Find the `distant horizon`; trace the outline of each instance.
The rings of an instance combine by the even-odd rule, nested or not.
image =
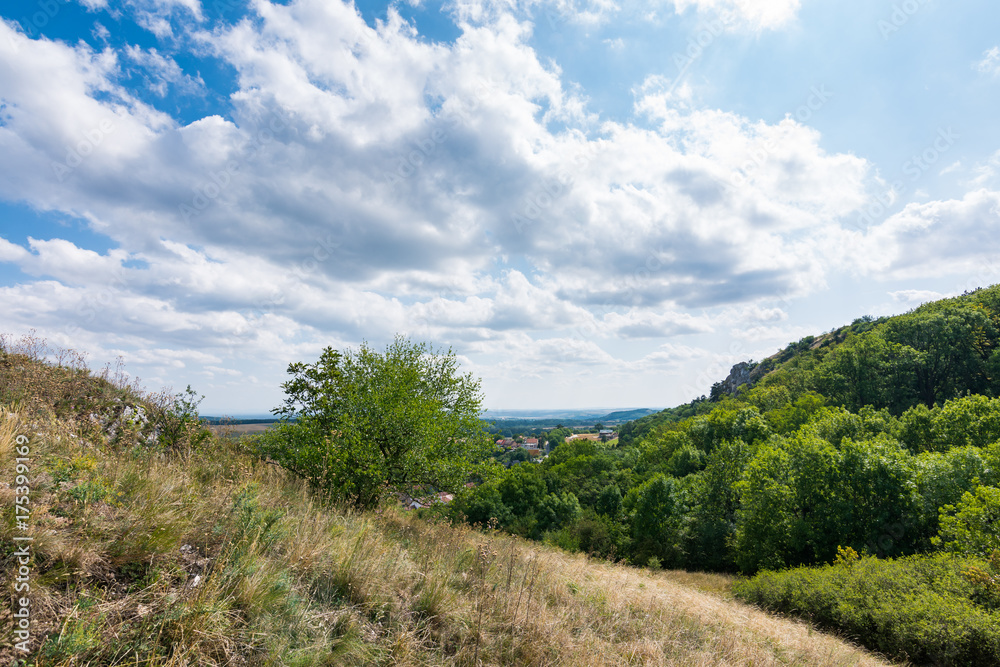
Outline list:
[[[515,409],[486,410],[486,414],[493,414],[499,416],[511,416],[515,417],[524,415],[526,419],[545,419],[550,414],[560,416],[565,412],[566,418],[571,418],[574,414],[590,416],[593,412],[606,414],[644,409],[659,412],[667,408],[660,408],[645,406],[617,408],[594,407],[590,408],[581,408],[539,409],[535,408]],[[224,414],[201,414],[202,418],[219,419],[223,418],[242,419],[258,419],[279,418],[268,412],[252,412],[248,413]],[[541,415],[539,417],[529,415]]]

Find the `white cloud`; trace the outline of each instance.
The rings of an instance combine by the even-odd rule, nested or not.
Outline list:
[[[660,338],[693,333],[708,333],[713,331],[712,325],[703,318],[696,317],[687,313],[669,312],[660,313],[648,310],[630,310],[623,314],[612,312],[603,317],[604,323],[620,337],[629,338]]]
[[[1000,46],[996,46],[984,52],[982,60],[975,64],[975,69],[981,73],[993,76],[1000,76]]]
[[[677,369],[684,363],[693,360],[702,359],[711,355],[707,350],[683,345],[676,345],[669,342],[661,345],[654,351],[646,355],[638,361],[631,362],[626,364],[627,369],[631,372],[657,371],[662,372],[667,369]]]
[[[174,22],[181,23],[190,18],[198,22],[204,21],[201,0],[126,0],[126,3],[135,14],[137,23],[161,39],[174,39]]]
[[[927,302],[941,299],[946,297],[947,295],[931,290],[900,290],[887,292],[894,302],[907,307],[912,307]]]
[[[976,189],[980,188],[1000,185],[998,181],[998,176],[1000,176],[1000,151],[997,151],[984,162],[978,164],[972,169],[974,176],[969,182],[969,187]]]
[[[169,86],[173,86],[179,94],[198,94],[204,89],[204,83],[201,77],[194,78],[184,73],[177,63],[171,58],[163,55],[154,48],[146,50],[134,45],[130,45],[125,48],[126,57],[140,67],[143,71],[147,87],[161,97],[165,97],[168,91]]]
[[[858,239],[851,251],[857,262],[857,267],[863,274],[900,278],[956,275],[980,277],[976,285],[996,283],[998,269],[994,252],[995,240],[1000,232],[1000,192],[982,189],[967,194],[961,199],[910,204],[877,227],[873,228],[867,236]]]
[[[166,52],[129,46],[117,52],[26,37],[0,25],[0,81],[5,117],[0,129],[0,197],[77,217],[114,242],[116,250],[98,253],[60,239],[31,239],[25,247],[0,239],[0,258],[39,280],[0,292],[13,326],[34,325],[58,333],[74,322],[78,344],[98,351],[196,349],[215,361],[158,354],[165,364],[212,365],[211,374],[238,357],[281,364],[315,355],[323,345],[387,339],[396,331],[415,332],[474,356],[486,375],[510,382],[565,369],[660,369],[700,359],[698,350],[674,343],[628,362],[609,352],[617,341],[713,333],[763,341],[792,332],[784,310],[759,304],[817,291],[832,271],[847,267],[878,277],[962,270],[981,259],[996,231],[997,194],[985,189],[959,201],[912,205],[865,236],[841,229],[842,222],[866,201],[874,169],[863,157],[825,150],[819,132],[789,117],[773,124],[697,104],[691,90],[653,76],[637,87],[634,119],[614,122],[597,118],[582,93],[531,47],[532,26],[505,3],[455,5],[465,22],[453,43],[430,43],[394,11],[370,28],[350,3],[300,0],[287,4],[257,3],[254,20],[210,32],[199,29],[198,3],[146,3],[174,31],[181,15],[199,47],[237,72],[231,114],[182,123],[144,103],[119,83],[124,67],[140,66],[156,92],[203,89]],[[734,12],[757,28],[777,28],[793,18],[799,3],[697,2],[677,2],[678,11]],[[606,14],[619,10],[608,2],[585,5]]]

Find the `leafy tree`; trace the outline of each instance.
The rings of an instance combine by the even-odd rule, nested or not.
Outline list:
[[[913,552],[918,537],[916,516],[919,508],[919,498],[916,493],[917,475],[913,457],[897,442],[884,434],[871,439],[858,442],[848,440],[842,443],[837,467],[839,478],[837,494],[843,503],[838,525],[832,528],[839,535],[842,542],[881,556],[893,557]],[[818,560],[831,560],[835,553],[835,547],[831,546]]]
[[[689,511],[690,495],[685,485],[674,478],[659,474],[629,492],[624,501],[625,508],[631,517],[633,548],[633,562],[642,564],[654,556],[666,567],[682,567],[685,563],[686,548],[689,536],[690,518]]]
[[[621,511],[623,497],[617,484],[611,484],[603,489],[598,497],[595,507],[597,513],[604,516],[617,517]]]
[[[666,470],[670,475],[680,478],[699,471],[704,468],[706,459],[706,454],[692,445],[688,444],[675,451],[671,456],[666,465]]]
[[[933,542],[948,551],[985,557],[1000,547],[1000,489],[987,486],[980,486],[972,493],[965,493],[959,503],[955,506],[948,505],[941,509],[939,535]]]
[[[548,493],[535,510],[537,523],[536,530],[536,537],[542,533],[575,522],[580,516],[582,511],[576,496],[570,492],[564,492],[560,494]]]
[[[947,402],[936,415],[933,432],[936,449],[943,451],[952,447],[969,446],[982,447],[1000,440],[1000,399],[992,399],[982,395],[972,395]]]
[[[480,465],[494,447],[482,420],[480,380],[459,373],[455,353],[436,351],[428,345],[398,337],[380,353],[363,343],[359,349],[340,352],[327,347],[314,364],[292,363],[287,370],[293,378],[282,385],[287,399],[275,412],[283,422],[263,439],[263,453],[325,492],[361,508],[372,508],[389,492],[412,492],[425,486],[452,491],[460,489],[472,472],[487,469]]]
[[[886,339],[916,351],[913,377],[918,400],[929,406],[957,396],[964,391],[981,392],[989,387],[987,364],[997,340],[997,331],[987,311],[980,306],[957,305],[938,311],[929,309],[890,319],[882,328]]]
[[[748,464],[741,479],[735,486],[740,498],[740,506],[737,512],[738,521],[734,539],[735,557],[736,563],[743,572],[753,573],[762,568],[779,569],[787,565],[792,519],[789,509],[793,501],[794,492],[791,481],[792,469],[789,453],[782,448],[765,444]]]
[[[937,420],[937,414],[941,408],[930,408],[922,403],[912,407],[902,414],[900,418],[900,440],[912,453],[935,451],[937,447],[935,440],[934,426]]]
[[[692,550],[688,562],[695,567],[717,570],[732,570],[735,564],[731,548],[736,529],[739,500],[736,485],[752,457],[750,448],[740,440],[722,442],[708,457],[705,470],[698,475],[694,490],[695,501]]]
[[[803,425],[811,420],[814,414],[824,407],[826,400],[823,396],[814,392],[809,392],[797,398],[794,402],[788,402],[783,405],[767,411],[764,416],[767,422],[776,433],[788,435],[795,432]]]
[[[511,468],[509,472],[499,481],[498,486],[504,504],[511,509],[515,517],[531,517],[547,492],[546,484],[537,466],[530,466],[520,465]]]
[[[574,537],[573,542],[580,551],[599,557],[614,559],[624,554],[628,546],[628,540],[622,525],[605,515],[596,515],[589,511],[585,512],[570,529]]]
[[[921,454],[915,458],[917,486],[920,503],[919,517],[921,546],[927,547],[939,528],[939,510],[944,506],[957,504],[965,493],[972,491],[982,483],[987,484],[1000,483],[1000,469],[995,468],[990,458],[1000,455],[1000,447],[996,446],[986,451],[977,447],[957,447],[943,453],[931,452]]]
[[[457,519],[464,520],[473,525],[477,524],[482,526],[495,525],[505,526],[510,524],[514,518],[510,509],[504,504],[500,493],[494,483],[482,485],[470,490],[464,490],[458,493],[448,509],[451,516]]]
[[[888,407],[898,414],[916,402],[914,367],[919,363],[920,353],[904,344],[887,340],[878,329],[859,336],[849,336],[846,342],[832,352],[817,369],[817,382],[821,392],[852,410],[856,410],[869,405],[879,408]]]

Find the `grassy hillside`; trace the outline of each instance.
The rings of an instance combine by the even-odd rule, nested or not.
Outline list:
[[[0,610],[0,664],[23,658],[27,665],[773,665],[876,665],[885,663],[806,625],[769,616],[729,598],[730,577],[641,570],[602,562],[505,535],[426,521],[391,508],[368,514],[349,513],[316,501],[302,482],[244,452],[240,444],[210,436],[193,418],[191,403],[165,396],[146,396],[107,373],[94,376],[76,356],[62,354],[62,364],[42,363],[42,341],[4,342],[0,354],[0,497],[5,509],[0,527],[0,577],[7,594]],[[18,653],[11,640],[21,597],[30,596],[30,653]],[[26,576],[18,574],[18,537],[31,537]],[[19,525],[11,508],[27,495],[31,513]],[[17,574],[31,589],[16,592]],[[26,479],[16,480],[18,462]]]

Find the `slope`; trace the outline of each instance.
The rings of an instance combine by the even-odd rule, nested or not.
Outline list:
[[[0,650],[0,662],[42,665],[537,665],[713,665],[878,665],[884,663],[843,642],[800,623],[775,618],[728,598],[726,576],[650,572],[609,564],[493,532],[425,521],[391,508],[372,514],[355,514],[322,504],[302,483],[247,454],[239,444],[210,437],[193,417],[191,401],[148,396],[115,380],[114,374],[92,375],[75,356],[70,364],[43,363],[44,343],[5,343],[0,351],[0,489],[5,519],[0,525],[0,571],[9,597],[0,612],[2,636],[12,638],[22,597],[29,598],[27,655],[6,642]],[[31,513],[15,521],[13,508],[24,496]],[[19,537],[31,539],[27,565],[22,566]],[[15,593],[16,578],[28,585]]]

